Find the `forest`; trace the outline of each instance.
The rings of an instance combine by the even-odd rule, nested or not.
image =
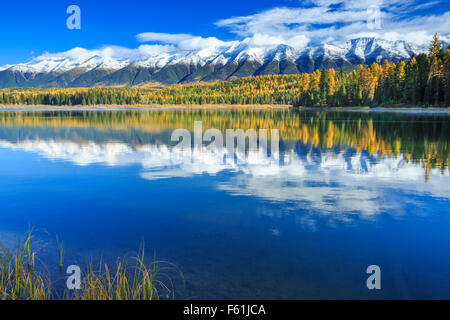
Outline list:
[[[368,66],[360,65],[354,70],[348,73],[340,70],[329,69],[317,70],[311,74],[273,75],[234,79],[217,83],[201,83],[155,87],[112,88],[108,87],[85,88],[49,89],[23,88],[7,89],[0,90],[0,105],[40,105],[63,106],[90,105],[211,105],[289,105],[310,107],[319,106],[341,107],[350,106],[392,106],[396,105],[432,107],[450,107],[450,45],[445,51],[436,33],[429,46],[429,52],[413,56],[408,62],[389,63],[386,59],[382,64],[374,63]]]

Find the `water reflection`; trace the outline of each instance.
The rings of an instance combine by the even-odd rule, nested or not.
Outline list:
[[[450,291],[449,226],[448,206],[450,194],[449,159],[449,115],[351,112],[239,110],[172,110],[136,112],[0,112],[0,240],[14,246],[15,238],[7,234],[23,234],[29,225],[45,229],[53,237],[58,234],[65,243],[66,262],[85,265],[92,256],[105,258],[112,262],[137,248],[143,239],[161,260],[171,261],[183,269],[187,282],[187,298],[223,299],[378,298],[445,298]],[[238,161],[231,161],[226,149],[211,151],[205,144],[201,150],[177,150],[169,139],[173,130],[181,128],[192,130],[196,121],[202,121],[203,129],[280,129],[280,159],[273,158],[260,150],[250,151]],[[365,286],[366,267],[374,263],[383,266],[383,292],[369,292]],[[56,251],[49,244],[45,261],[58,272]]]
[[[0,137],[15,141],[37,135],[42,139],[66,138],[70,140],[81,140],[98,142],[119,141],[131,145],[137,145],[157,143],[170,144],[169,136],[172,131],[180,128],[193,129],[195,121],[202,121],[204,130],[215,128],[223,132],[227,129],[279,129],[281,139],[285,142],[284,147],[289,148],[298,141],[323,149],[335,147],[352,147],[358,152],[363,150],[370,154],[376,153],[382,157],[386,154],[404,154],[407,160],[425,163],[427,168],[446,169],[450,158],[449,141],[450,131],[449,124],[450,112],[433,114],[401,113],[316,111],[214,110],[171,110],[161,111],[69,112],[0,112]]]
[[[147,180],[186,178],[204,174],[212,176],[226,172],[228,178],[216,181],[215,188],[233,195],[254,197],[270,201],[284,202],[287,211],[307,207],[309,214],[301,218],[306,219],[319,215],[339,220],[349,220],[353,215],[370,218],[382,212],[390,212],[395,215],[403,214],[407,205],[414,204],[413,195],[426,196],[448,200],[450,196],[450,184],[448,167],[449,155],[448,116],[377,114],[373,115],[353,113],[245,111],[238,112],[208,111],[183,111],[156,112],[135,112],[29,113],[1,113],[0,148],[29,151],[51,160],[67,161],[80,166],[99,164],[110,166],[124,166],[139,165],[140,177]],[[203,121],[207,128],[260,128],[267,129],[278,128],[281,133],[281,160],[269,156],[261,150],[248,151],[244,159],[233,161],[228,157],[226,149],[214,151],[205,146],[200,150],[179,150],[173,147],[170,137],[171,130],[179,127],[191,129],[195,119]]]

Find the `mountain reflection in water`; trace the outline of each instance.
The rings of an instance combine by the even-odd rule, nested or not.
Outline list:
[[[370,297],[363,287],[351,286],[359,280],[358,272],[375,260],[384,262],[385,277],[393,282],[385,286],[384,297],[404,297],[404,289],[396,287],[398,267],[411,262],[426,274],[430,274],[436,260],[444,261],[439,270],[449,270],[450,258],[430,248],[450,248],[445,229],[450,198],[450,113],[421,113],[318,111],[189,109],[185,110],[115,111],[0,112],[0,192],[5,214],[0,215],[0,221],[6,230],[20,226],[49,224],[49,230],[66,236],[69,252],[71,245],[90,252],[109,243],[112,257],[134,248],[136,238],[144,237],[165,259],[180,264],[194,287],[190,294],[203,298],[321,298]],[[173,130],[183,128],[193,131],[195,121],[202,121],[203,131],[213,128],[223,132],[227,129],[278,129],[280,133],[279,158],[260,150],[246,150],[245,155],[238,155],[239,161],[230,160],[226,149],[212,150],[205,144],[201,149],[179,150],[171,139]],[[412,297],[435,297],[425,294],[432,285],[438,298],[450,288],[450,282],[435,277],[414,287],[411,279],[418,279],[412,270],[402,278]],[[342,271],[342,278],[331,280],[326,277],[330,264]],[[86,244],[80,240],[67,240],[72,235],[86,234]],[[67,226],[61,222],[73,215],[80,219]],[[264,278],[268,269],[274,279]],[[391,221],[403,221],[401,226]]]

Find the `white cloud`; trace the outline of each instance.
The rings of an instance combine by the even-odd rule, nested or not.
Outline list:
[[[225,46],[233,44],[233,42],[227,42],[219,40],[215,37],[211,37],[205,38],[188,34],[175,34],[159,33],[147,32],[136,35],[137,40],[141,42],[148,42],[175,45],[178,49],[188,51],[195,51],[204,49],[209,48],[213,48]]]
[[[58,59],[65,59],[67,58],[72,60],[76,59],[85,60],[95,56],[107,57],[119,59],[125,58],[130,59],[138,59],[141,57],[145,57],[157,55],[175,50],[174,46],[160,45],[142,45],[134,49],[118,46],[105,46],[98,49],[89,50],[87,49],[77,47],[66,52],[54,53],[46,53],[35,59],[46,60],[53,58]]]
[[[290,40],[300,36],[304,39],[311,39],[311,44],[317,44],[327,42],[340,42],[358,37],[365,34],[380,38],[391,40],[407,40],[422,45],[429,42],[433,33],[438,32],[446,42],[450,39],[450,11],[445,11],[440,14],[430,15],[419,15],[422,9],[435,6],[442,2],[434,1],[426,3],[416,0],[361,0],[357,1],[351,0],[311,0],[308,7],[290,8],[275,8],[252,15],[228,18],[216,22],[217,26],[227,28],[233,33],[240,37],[260,39],[265,38],[269,39],[275,37],[284,43],[289,44]],[[373,15],[373,11],[367,10],[371,7],[380,8],[381,29],[372,30],[367,22]]]
[[[182,41],[191,39],[193,36],[189,34],[175,34],[161,33],[147,32],[145,33],[141,33],[136,36],[137,40],[141,42],[156,42],[168,44],[174,44],[178,43]]]
[[[290,37],[283,37],[264,34],[256,34],[251,37],[247,37],[241,42],[252,47],[272,47],[284,44],[292,47],[297,49],[301,49],[305,47],[309,43],[310,39],[305,36],[301,34],[297,35],[294,35]]]

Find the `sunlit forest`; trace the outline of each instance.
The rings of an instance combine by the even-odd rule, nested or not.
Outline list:
[[[28,137],[26,128],[35,129],[44,126],[49,134],[49,139],[62,134],[60,129],[64,128],[64,138],[71,134],[79,141],[121,141],[137,145],[159,143],[169,144],[170,134],[175,128],[193,129],[195,121],[202,121],[203,129],[214,128],[224,131],[229,128],[254,129],[279,129],[284,146],[294,148],[298,143],[316,148],[329,149],[335,146],[353,148],[358,152],[364,151],[371,155],[377,154],[381,157],[388,155],[403,155],[405,160],[422,164],[425,172],[425,180],[433,167],[442,171],[449,170],[450,154],[449,131],[448,122],[436,119],[432,115],[412,116],[394,113],[386,114],[379,113],[371,114],[355,112],[343,114],[337,111],[300,111],[293,110],[289,112],[272,110],[208,110],[201,110],[137,111],[104,112],[80,111],[42,112],[8,112],[0,113],[0,132],[4,138],[16,141],[34,137],[37,131],[31,130]],[[6,131],[2,133],[2,127],[21,127],[20,136],[8,137]],[[50,132],[48,128],[55,128],[55,132]],[[47,138],[40,135],[41,140]]]
[[[145,88],[85,88],[51,89],[18,88],[0,90],[0,105],[45,105],[58,106],[97,105],[269,105],[320,106],[375,106],[392,105],[450,107],[450,48],[444,49],[436,33],[430,45],[428,54],[419,54],[407,62],[389,63],[386,59],[382,64],[374,63],[369,66],[360,65],[351,72],[347,73],[342,70],[327,69],[317,70],[311,74],[277,75],[261,76],[237,79],[216,83],[202,83]]]

